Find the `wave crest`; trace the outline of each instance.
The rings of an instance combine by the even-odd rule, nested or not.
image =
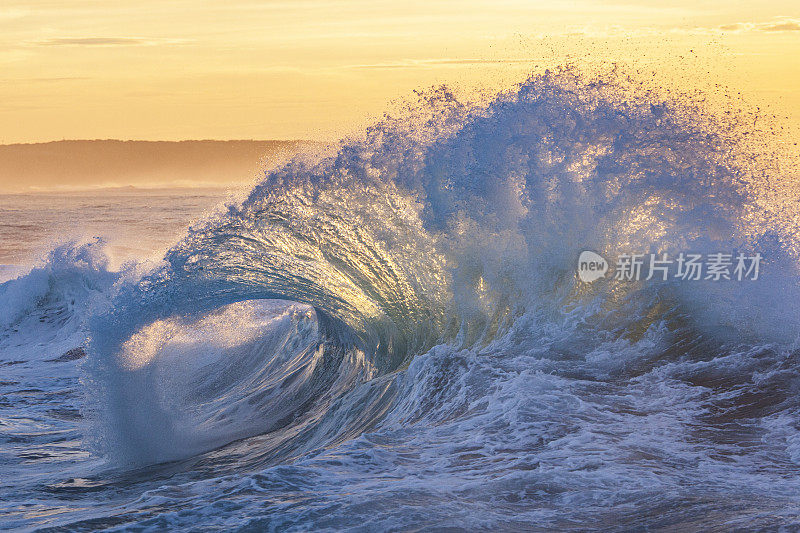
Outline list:
[[[307,427],[326,428],[326,420],[342,418],[341,408],[356,382],[395,371],[436,344],[449,343],[464,347],[496,341],[524,316],[574,321],[576,315],[599,336],[640,337],[653,327],[682,328],[686,324],[741,343],[749,337],[793,342],[797,323],[797,265],[792,238],[764,204],[760,179],[774,169],[754,164],[732,121],[723,122],[690,102],[639,89],[618,77],[587,77],[567,70],[541,74],[482,105],[466,105],[444,87],[422,94],[418,103],[370,128],[362,139],[344,142],[336,154],[312,165],[298,159],[267,175],[241,204],[230,206],[224,214],[200,222],[167,254],[164,266],[120,290],[110,311],[93,319],[90,358],[107,394],[119,408],[130,396],[129,390],[156,357],[134,369],[124,367],[125,344],[158,321],[201,316],[236,302],[275,298],[312,306],[318,319],[320,344],[329,343],[328,367],[349,375],[354,367],[346,361],[360,353],[374,369],[346,382],[328,376],[324,403]],[[652,253],[758,251],[770,259],[758,286],[732,283],[625,283],[612,281],[587,288],[575,278],[575,259],[587,248],[610,258],[623,252]],[[345,418],[355,420],[372,410],[353,406]],[[319,429],[330,440],[345,433]],[[377,423],[378,414],[357,427]],[[150,409],[165,412],[159,400]],[[303,442],[321,442],[307,435]]]

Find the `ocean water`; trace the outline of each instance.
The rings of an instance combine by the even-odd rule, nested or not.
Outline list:
[[[0,528],[69,530],[416,531],[467,530],[742,530],[800,527],[800,369],[795,170],[740,118],[724,118],[684,97],[663,97],[623,80],[587,78],[568,71],[543,73],[479,106],[461,103],[445,89],[433,90],[318,161],[299,159],[267,174],[243,199],[226,201],[222,192],[193,195],[144,192],[111,199],[93,195],[2,197],[2,253],[9,280],[0,285]],[[760,253],[764,259],[758,280],[602,280],[587,285],[576,277],[577,257],[586,249],[611,259],[622,253]]]
[[[13,274],[23,273],[42,259],[54,248],[63,243],[99,238],[107,243],[106,251],[114,269],[118,269],[125,261],[137,261],[161,254],[177,240],[195,220],[228,198],[232,198],[236,191],[223,188],[183,189],[141,189],[132,187],[76,191],[45,191],[22,194],[0,194],[0,280],[5,281]]]

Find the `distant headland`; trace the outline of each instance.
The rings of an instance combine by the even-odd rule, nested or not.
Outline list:
[[[314,148],[318,143],[299,140],[226,140],[145,141],[99,140],[64,140],[44,143],[0,145],[0,192],[23,192],[125,187],[208,187],[240,184],[255,179],[261,169],[275,166],[302,150]]]

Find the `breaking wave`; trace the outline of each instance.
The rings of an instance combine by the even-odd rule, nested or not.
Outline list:
[[[419,100],[316,162],[298,159],[264,177],[243,201],[196,223],[156,269],[116,281],[107,303],[88,320],[86,376],[95,449],[122,466],[140,466],[206,454],[210,463],[266,473],[241,483],[277,499],[269,512],[244,503],[253,517],[290,507],[280,483],[290,478],[318,495],[298,512],[271,514],[274,526],[340,527],[360,520],[379,528],[443,524],[467,512],[487,528],[535,522],[566,527],[582,514],[615,517],[630,527],[646,525],[646,513],[633,514],[626,502],[651,510],[666,505],[661,524],[687,523],[697,515],[737,520],[728,510],[758,494],[765,508],[795,509],[796,483],[782,474],[798,457],[796,378],[796,346],[800,298],[792,182],[799,174],[746,133],[742,117],[723,119],[688,100],[642,89],[613,76],[588,77],[566,70],[541,74],[483,104],[465,104],[445,88],[422,93]],[[577,256],[586,249],[610,259],[624,253],[759,253],[765,258],[758,281],[603,281],[584,285],[575,275]],[[336,488],[359,477],[359,497],[387,509],[384,515],[322,509],[341,498]],[[46,294],[44,273],[33,272],[20,283],[32,284],[36,295]],[[407,505],[394,505],[398,496],[389,479],[404,487]],[[726,502],[703,514],[702,504],[720,498]],[[297,482],[298,472],[328,474]],[[24,311],[20,307],[3,312],[3,321]],[[220,492],[244,489],[233,479]],[[562,515],[566,500],[575,516]],[[413,495],[426,501],[422,513]],[[4,295],[19,290],[6,283]],[[174,496],[159,492],[160,503]]]
[[[165,356],[163,344],[199,334],[193,327],[172,324],[179,316],[203,322],[235,303],[278,300],[312,307],[317,337],[303,341],[302,352],[320,354],[307,362],[308,392],[290,401],[282,432],[305,428],[298,440],[319,445],[341,434],[329,430],[321,441],[313,436],[335,402],[347,397],[358,383],[401,369],[436,345],[475,350],[497,342],[529,321],[582,321],[588,329],[579,352],[596,343],[640,338],[659,330],[665,344],[689,328],[697,335],[712,335],[717,344],[794,342],[797,334],[797,263],[789,239],[769,218],[757,194],[763,166],[752,166],[734,128],[685,103],[627,92],[611,79],[592,80],[568,71],[538,76],[483,106],[466,106],[446,89],[432,90],[398,117],[388,116],[359,140],[346,143],[334,155],[312,164],[299,160],[265,176],[244,201],[196,225],[167,255],[163,267],[120,289],[108,312],[92,322],[91,358],[105,397],[115,405],[111,450],[149,462],[195,454],[206,440],[175,445],[162,436],[175,416],[152,393],[149,381]],[[575,278],[576,257],[585,248],[611,258],[620,253],[759,252],[767,259],[758,282],[608,282],[588,288]],[[274,431],[271,398],[282,385],[277,377],[262,382],[255,369],[220,385],[213,414],[200,409],[203,419],[237,427],[226,440]],[[223,355],[213,341],[197,341],[203,349],[181,356],[199,366],[188,375],[215,370],[203,363],[207,350],[236,367],[252,355],[249,343]],[[237,400],[225,396],[230,387],[247,387],[245,397],[258,397],[256,412],[234,422]],[[143,336],[160,347],[132,369],[130,344]],[[286,355],[273,345],[258,357],[263,364]],[[255,325],[244,318],[225,328],[249,332]],[[201,379],[179,380],[192,398]],[[357,419],[366,415],[356,407],[344,417]],[[209,439],[206,447],[219,446],[225,439]],[[166,372],[170,375],[187,372],[182,366]],[[227,338],[220,328],[211,337]],[[535,328],[525,334],[536,342]]]

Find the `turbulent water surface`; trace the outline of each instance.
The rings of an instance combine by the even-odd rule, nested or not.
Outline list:
[[[0,527],[85,529],[412,530],[725,529],[800,525],[800,353],[796,348],[799,300],[794,200],[787,188],[796,176],[763,142],[753,143],[742,121],[724,120],[681,98],[665,99],[625,83],[561,73],[544,73],[483,105],[463,105],[444,89],[423,94],[420,102],[384,120],[322,161],[297,160],[266,175],[244,200],[197,220],[158,262],[109,263],[109,245],[93,240],[57,246],[43,260],[0,288]],[[578,281],[576,259],[584,249],[612,258],[621,253],[760,253],[765,259],[758,280]],[[117,225],[140,239],[182,226],[201,201],[160,199],[149,210],[127,201],[108,209]],[[11,236],[34,222],[8,211],[14,200],[3,200],[4,248],[19,246]],[[90,213],[99,200],[86,199],[79,209]]]

